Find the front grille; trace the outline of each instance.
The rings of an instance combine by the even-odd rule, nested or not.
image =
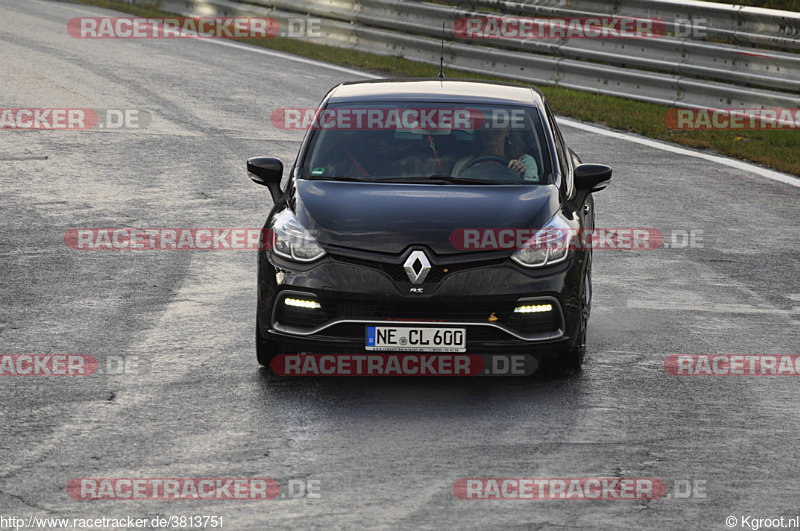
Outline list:
[[[369,299],[319,295],[315,298],[321,304],[321,309],[313,310],[286,306],[279,301],[274,320],[283,327],[308,332],[318,329],[333,321],[346,320],[380,323],[389,321],[398,325],[414,325],[429,324],[434,325],[438,321],[501,325],[523,336],[553,333],[561,328],[561,316],[556,304],[553,312],[522,314],[512,312],[517,303],[504,299],[475,301],[470,299],[451,299],[443,301],[418,300],[410,301],[383,299]],[[364,324],[340,324],[327,329],[324,335],[330,335],[335,330],[337,336],[356,338],[364,335]],[[496,328],[475,327],[470,337],[490,336],[494,340],[509,336]]]
[[[457,272],[501,265],[506,262],[506,258],[498,258],[489,260],[471,261],[467,262],[443,265],[432,265],[431,269],[425,279],[423,285],[433,285],[443,280],[446,276]],[[402,263],[381,262],[336,254],[330,256],[337,261],[362,266],[380,271],[390,277],[393,281],[401,283],[409,283],[409,279],[403,267]]]
[[[380,320],[391,319],[419,319],[473,321],[487,321],[493,312],[498,317],[513,312],[513,306],[508,301],[493,303],[476,303],[467,300],[456,302],[400,301],[389,301],[333,300],[323,299],[322,306],[332,314],[341,318],[376,319]]]

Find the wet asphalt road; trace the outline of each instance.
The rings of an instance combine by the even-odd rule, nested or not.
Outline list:
[[[270,207],[269,193],[246,178],[244,160],[257,154],[292,162],[302,134],[273,128],[269,115],[280,107],[314,107],[329,88],[358,74],[240,45],[184,40],[74,40],[65,26],[70,17],[112,14],[101,9],[35,0],[4,0],[0,6],[1,107],[147,109],[154,119],[147,129],[118,131],[0,131],[0,353],[91,354],[105,367],[110,360],[139,358],[143,370],[133,374],[74,377],[0,377],[0,516],[69,518],[174,515],[220,515],[227,530],[274,527],[393,528],[688,528],[725,529],[726,516],[785,517],[800,515],[798,377],[675,377],[662,366],[669,354],[798,354],[800,315],[800,189],[743,170],[563,125],[566,140],[585,160],[613,165],[614,185],[596,196],[598,227],[652,227],[668,236],[677,231],[703,231],[703,248],[595,252],[593,312],[588,331],[588,362],[582,375],[564,378],[498,379],[273,379],[257,366],[254,349],[255,253],[250,251],[109,252],[72,251],[63,243],[66,230],[79,227],[260,227]],[[289,480],[316,482],[318,495],[264,501],[77,501],[66,493],[69,480],[79,478],[275,478],[286,490]],[[660,478],[672,496],[650,501],[463,501],[452,493],[454,481],[470,477],[581,478],[593,477]],[[674,486],[689,483],[704,488],[704,497],[675,498]]]

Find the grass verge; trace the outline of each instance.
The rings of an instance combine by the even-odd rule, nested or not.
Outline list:
[[[704,0],[710,2],[740,5],[763,8],[783,10],[796,12],[800,11],[800,0],[736,0],[736,2],[732,2],[724,0]]]
[[[778,130],[670,130],[663,119],[670,106],[640,102],[623,98],[590,93],[557,87],[540,86],[555,113],[587,122],[591,122],[653,138],[713,152],[762,165],[800,176],[800,131],[788,129]],[[330,63],[364,70],[388,76],[421,77],[434,77],[438,72],[438,67],[401,58],[384,56],[284,38],[268,39],[237,39],[249,44],[286,52]],[[129,4],[115,0],[69,0],[74,2],[117,10],[138,16],[159,17],[171,15],[153,7]],[[479,75],[450,68],[446,71],[448,77],[508,81],[504,78]]]

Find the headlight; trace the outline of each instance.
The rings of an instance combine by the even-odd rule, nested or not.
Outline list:
[[[561,214],[556,214],[548,223],[526,242],[526,244],[512,255],[513,260],[526,267],[541,267],[547,265],[552,265],[564,261],[567,257],[574,230]]]
[[[271,227],[273,234],[273,251],[282,257],[301,262],[311,262],[323,256],[325,252],[316,241],[289,210],[285,210],[274,217]]]

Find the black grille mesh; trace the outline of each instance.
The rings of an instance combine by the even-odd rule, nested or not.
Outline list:
[[[431,269],[422,285],[432,285],[438,283],[448,275],[456,272],[500,265],[506,262],[506,258],[500,258],[489,260],[473,261],[461,263],[444,265],[432,265]],[[384,273],[396,282],[403,283],[410,283],[409,279],[401,263],[382,262],[370,260],[366,260],[343,255],[332,255],[333,259],[340,262],[352,264],[378,270]]]

